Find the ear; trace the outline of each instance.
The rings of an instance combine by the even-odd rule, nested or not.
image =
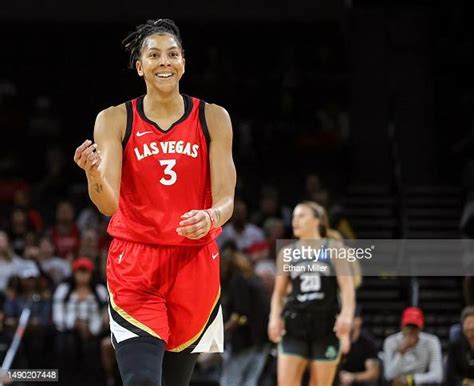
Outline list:
[[[135,65],[137,72],[140,77],[143,77],[144,73],[143,72],[142,64],[140,60],[137,60]]]
[[[183,60],[183,75],[185,72],[185,67],[186,61],[184,57],[183,56],[182,62]]]

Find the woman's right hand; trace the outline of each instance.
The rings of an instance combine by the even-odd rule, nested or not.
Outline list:
[[[279,316],[277,317],[271,317],[269,321],[268,328],[268,334],[269,338],[272,342],[277,343],[282,339],[280,338],[284,335],[285,329],[284,320]]]
[[[86,140],[77,148],[74,155],[74,159],[75,163],[89,175],[93,177],[98,177],[100,174],[98,170],[102,160],[100,153],[97,149],[97,145],[90,140]]]

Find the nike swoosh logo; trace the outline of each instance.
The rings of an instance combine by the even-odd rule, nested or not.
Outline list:
[[[118,263],[119,265],[122,261],[124,256],[124,252],[123,252],[119,255],[118,259]]]
[[[216,259],[219,255],[219,253],[214,253],[216,254],[212,254],[212,259]]]
[[[140,137],[146,134],[152,133],[152,131],[148,131],[142,132],[137,131],[136,136],[139,137]]]

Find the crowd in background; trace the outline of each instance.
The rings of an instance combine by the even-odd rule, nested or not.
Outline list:
[[[14,363],[14,368],[59,368],[63,385],[118,385],[118,376],[108,328],[107,295],[104,275],[109,237],[106,232],[108,218],[101,215],[84,199],[81,206],[75,205],[73,198],[66,197],[56,202],[53,218],[48,217],[48,205],[33,205],[36,186],[24,186],[14,191],[11,203],[3,207],[0,231],[0,292],[1,296],[0,349],[4,355],[23,310],[28,305],[31,309],[31,316]],[[283,204],[275,187],[267,187],[258,196],[258,210],[250,210],[243,198],[237,197],[233,216],[218,240],[221,250],[222,302],[225,322],[226,352],[223,356],[202,354],[199,359],[194,378],[194,385],[272,385],[275,381],[275,349],[267,338],[269,303],[276,271],[275,256],[276,239],[291,238],[292,206]],[[474,352],[473,327],[474,309],[467,308],[458,327],[453,327],[446,365],[442,364],[441,346],[437,337],[421,332],[424,326],[423,313],[418,309],[407,309],[401,319],[402,332],[386,339],[382,347],[378,347],[362,327],[363,315],[359,309],[353,331],[353,347],[338,377],[341,385],[376,385],[382,374],[396,385],[408,374],[419,373],[417,384],[441,384],[444,369],[450,386],[455,378],[474,377],[473,360],[465,361],[466,355]],[[300,200],[309,199],[327,203],[328,191],[324,189],[317,175],[311,174],[298,188]],[[348,238],[356,237],[348,219],[339,215],[332,217],[332,226]]]

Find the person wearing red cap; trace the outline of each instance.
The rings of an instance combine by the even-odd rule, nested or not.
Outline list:
[[[85,257],[78,257],[72,264],[72,269],[74,273],[80,269],[82,269],[91,272],[94,270],[94,265],[92,261],[89,258]]]
[[[443,372],[441,346],[438,338],[434,335],[423,332],[424,324],[424,318],[423,311],[417,307],[409,307],[404,310],[401,320],[401,332],[387,337],[384,342],[384,364],[385,378],[389,381],[391,386],[414,385],[437,385],[441,383],[443,379]]]
[[[58,285],[53,296],[53,321],[57,331],[56,347],[63,384],[71,385],[77,380],[82,384],[86,384],[92,380],[95,364],[86,360],[99,349],[99,340],[104,324],[104,315],[106,311],[107,293],[105,286],[97,281],[93,274],[95,267],[93,261],[86,257],[79,257],[72,262],[73,275]]]

